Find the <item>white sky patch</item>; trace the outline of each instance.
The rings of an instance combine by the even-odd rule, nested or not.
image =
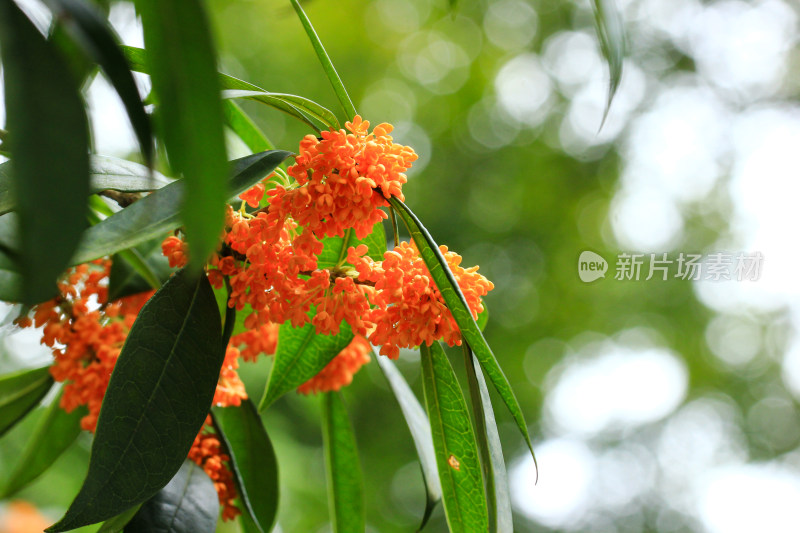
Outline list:
[[[622,430],[658,420],[673,411],[684,398],[687,386],[687,371],[682,361],[668,350],[660,348],[633,349],[610,342],[596,355],[565,360],[563,369],[545,399],[545,413],[547,425],[556,429],[558,433],[592,435],[611,430]]]
[[[592,486],[596,480],[596,459],[586,444],[578,440],[568,439],[551,439],[536,445],[536,453],[539,466],[539,484],[533,485],[536,477],[533,459],[527,454],[510,469],[510,484],[512,503],[517,510],[529,518],[551,527],[566,527],[579,521],[588,504]]]
[[[531,127],[537,126],[546,118],[550,105],[552,86],[550,79],[542,67],[538,57],[534,54],[522,54],[508,61],[500,70],[495,79],[495,90],[497,94],[499,105],[516,121]]]
[[[676,203],[651,188],[640,187],[618,193],[612,201],[609,216],[614,235],[621,249],[636,252],[664,252],[673,249],[681,240],[684,225],[682,215]]]
[[[796,512],[797,503],[800,499],[800,473],[793,469],[775,464],[767,463],[725,467],[711,471],[705,476],[697,492],[699,515],[709,533],[750,533],[758,531],[774,533],[795,533],[798,529]]]

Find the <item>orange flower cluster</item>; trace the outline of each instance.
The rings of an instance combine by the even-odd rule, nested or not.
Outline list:
[[[211,479],[217,492],[222,511],[222,519],[226,521],[236,518],[242,511],[234,504],[238,494],[233,475],[228,466],[230,458],[224,451],[220,442],[213,428],[213,424],[209,415],[206,420],[201,430],[196,437],[188,454],[188,458],[200,466]]]
[[[349,345],[344,349],[314,377],[299,387],[297,392],[304,394],[333,391],[337,391],[351,383],[354,375],[362,366],[370,361],[370,344],[364,337],[355,336]]]
[[[310,134],[301,141],[296,163],[287,169],[287,173],[297,181],[300,187],[289,189],[279,186],[269,191],[270,216],[276,223],[290,216],[300,225],[312,232],[318,237],[344,235],[345,229],[354,228],[357,238],[363,238],[370,233],[374,225],[388,216],[379,208],[388,206],[387,199],[393,196],[404,199],[401,188],[407,180],[405,174],[417,157],[412,148],[394,143],[391,136],[392,126],[383,122],[368,133],[369,123],[356,116],[352,122],[346,122],[347,131],[323,131],[320,139]]]
[[[362,282],[373,282],[374,286],[371,301],[374,307],[367,312],[364,318],[375,326],[369,336],[370,342],[381,347],[380,353],[394,359],[399,356],[399,347],[410,348],[425,343],[429,346],[436,340],[443,340],[451,346],[461,344],[460,332],[455,321],[414,244],[403,242],[392,250],[386,252],[381,263],[364,256],[368,248],[364,245],[348,249],[348,259],[358,271],[358,280]],[[474,319],[483,309],[481,298],[494,288],[493,284],[477,272],[478,266],[465,269],[460,266],[462,258],[441,245],[440,250],[444,256],[465,298]]]
[[[41,342],[51,348],[55,360],[49,371],[57,382],[65,382],[60,404],[68,412],[82,405],[87,405],[89,413],[81,419],[81,428],[94,432],[102,401],[112,371],[128,333],[141,308],[154,292],[149,292],[126,297],[111,303],[107,302],[107,283],[110,266],[110,260],[97,260],[92,263],[78,266],[59,284],[60,296],[32,308],[33,319],[26,315],[17,319],[16,323],[22,327],[32,326],[43,327],[43,337]]]

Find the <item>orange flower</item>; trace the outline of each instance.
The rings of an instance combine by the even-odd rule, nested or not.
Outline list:
[[[355,336],[350,344],[346,347],[315,376],[298,388],[298,392],[304,394],[333,391],[337,391],[351,383],[354,375],[362,366],[370,361],[370,344],[364,337]]]
[[[233,475],[229,466],[230,457],[223,452],[222,446],[214,431],[211,418],[207,417],[204,425],[196,437],[188,454],[188,458],[200,466],[213,481],[222,510],[222,517],[225,521],[235,519],[241,512],[235,504],[235,500],[238,495]]]

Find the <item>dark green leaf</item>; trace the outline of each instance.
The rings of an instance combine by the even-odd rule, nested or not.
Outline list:
[[[441,500],[442,492],[437,469],[435,452],[433,446],[430,423],[423,408],[402,375],[388,357],[376,354],[375,357],[389,384],[400,406],[415,445],[419,459],[426,488],[426,508],[419,530],[423,529],[436,503]]]
[[[156,190],[170,183],[163,175],[137,163],[117,158],[93,155],[90,159],[90,192],[95,193],[105,190],[113,190],[127,192],[140,192]],[[0,163],[0,215],[15,209],[16,204],[13,193],[11,162]]]
[[[347,118],[351,120],[358,114],[348,93],[331,60],[324,48],[309,19],[303,10],[298,0],[290,0],[322,66],[327,78],[331,84],[339,102],[343,109]]]
[[[343,322],[337,335],[320,335],[315,332],[315,328],[310,322],[300,328],[292,327],[290,321],[280,325],[278,345],[266,390],[258,408],[261,412],[282,395],[298,387],[316,375],[342,350],[351,342],[353,335],[349,325]]]
[[[20,219],[19,262],[23,274],[22,301],[31,304],[46,300],[51,296],[56,279],[65,269],[86,226],[86,198],[89,194],[88,123],[80,93],[72,74],[63,60],[12,0],[0,0],[0,47],[4,69],[7,127],[9,131],[8,148],[12,155],[14,185]]]
[[[168,233],[181,225],[179,207],[185,186],[183,180],[179,180],[145,197],[87,230],[83,240],[72,260],[72,264],[79,264],[132,247],[157,237],[163,237]],[[251,155],[233,161],[228,189],[229,196],[234,197],[258,182],[271,172],[285,159],[292,154],[284,151],[270,151]]]
[[[48,531],[64,531],[108,519],[155,495],[178,471],[207,415],[214,393],[222,361],[220,317],[210,284],[205,276],[191,277],[186,270],[180,270],[145,304],[131,330],[112,374],[99,417],[87,476],[80,491],[62,520]]]
[[[136,514],[125,527],[125,533],[215,533],[219,511],[219,501],[213,482],[203,470],[188,458],[165,487],[142,505]]]
[[[361,244],[366,244],[368,248],[368,256],[376,260],[381,260],[386,249],[386,239],[383,225],[379,223],[374,226],[371,233],[361,240],[356,239],[354,230],[350,229],[346,230],[344,237],[327,237],[323,239],[324,248],[318,259],[318,268],[333,268],[344,263],[349,247],[355,247]]]
[[[337,392],[324,393],[323,406],[323,436],[326,466],[326,474],[332,527],[334,533],[356,533],[365,531],[364,489],[360,463],[355,437],[341,394]]]
[[[40,368],[20,371],[0,377],[0,437],[37,405],[52,386],[53,380],[49,372],[49,366]]]
[[[105,521],[96,533],[117,533],[123,530],[140,509],[141,505],[136,505],[110,519]]]
[[[424,344],[420,346],[424,396],[430,422],[446,517],[451,533],[488,531],[487,509],[475,436],[461,389],[448,359],[437,341],[429,347]]]
[[[625,43],[624,27],[618,10],[613,0],[593,0],[593,4],[597,31],[603,54],[609,66],[609,88],[606,106],[600,127],[601,129],[607,117],[612,101],[621,81],[623,65]]]
[[[5,499],[12,495],[34,480],[52,465],[55,460],[68,448],[81,432],[80,421],[87,412],[85,407],[76,408],[69,414],[60,407],[60,392],[45,411],[8,476],[0,493],[0,499]]]
[[[300,120],[318,133],[320,129],[306,116],[301,107],[295,105],[287,99],[277,98],[257,98],[257,100]],[[231,76],[220,73],[219,78],[220,89],[226,90],[252,91],[269,95],[274,95],[255,85]],[[139,48],[124,46],[123,50],[134,71],[150,74],[150,70],[145,61],[145,51]],[[307,99],[301,99],[310,102],[312,109],[325,110],[321,112],[323,116],[327,116],[325,112],[333,114],[325,108]],[[301,98],[290,95],[279,95],[284,97]],[[308,111],[308,115],[315,116],[314,112]],[[332,120],[336,120],[334,115]]]
[[[275,149],[273,144],[261,130],[240,107],[234,102],[226,99],[223,103],[223,109],[226,123],[247,146],[253,152],[257,152]]]
[[[416,216],[403,202],[393,197],[390,201],[404,222],[441,294],[452,314],[464,338],[481,364],[488,377],[508,408],[525,440],[535,462],[536,460],[524,416],[508,380],[483,336],[469,309],[463,294],[436,243]]]
[[[168,279],[172,272],[167,259],[161,251],[162,238],[156,238],[141,244],[133,248],[122,251],[112,257],[112,263],[109,280],[108,300],[113,301],[120,298],[158,288]],[[137,264],[132,262],[132,258],[141,263]],[[142,274],[142,269],[147,269],[147,273]]]
[[[488,390],[479,363],[471,354],[470,350],[465,347],[465,363],[469,386],[471,403],[476,424],[476,431],[485,481],[489,514],[490,531],[500,533],[514,533],[507,473],[500,440]]]
[[[22,281],[22,276],[19,272],[19,267],[4,250],[0,247],[0,300],[11,302],[16,302],[21,300],[21,294],[20,289]],[[55,296],[58,292],[56,287],[52,287],[51,296]]]
[[[133,77],[123,54],[118,45],[119,39],[102,14],[89,2],[77,0],[44,0],[72,37],[102,69],[122,101],[137,137],[145,161],[152,167],[154,151],[150,122],[143,105]]]
[[[244,400],[240,407],[212,408],[215,423],[230,455],[232,465],[240,490],[240,495],[245,505],[247,513],[256,521],[258,527],[265,533],[271,531],[276,522],[279,496],[278,479],[278,466],[273,447],[254,404],[249,400]]]
[[[182,214],[189,246],[192,250],[190,267],[198,272],[215,248],[222,228],[227,190],[225,179],[227,172],[222,106],[219,95],[220,89],[216,69],[216,55],[203,2],[199,0],[185,0],[178,2],[167,2],[159,0],[136,0],[135,5],[142,19],[146,49],[146,59],[158,108],[158,124],[172,167],[186,178],[186,189],[182,204]]]

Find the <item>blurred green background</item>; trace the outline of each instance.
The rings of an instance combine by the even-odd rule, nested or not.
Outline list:
[[[511,0],[462,1],[451,11],[446,0],[313,0],[303,4],[361,114],[374,125],[385,120],[395,125],[395,139],[420,153],[405,189],[406,200],[438,241],[463,255],[466,267],[477,263],[496,288],[486,299],[491,317],[485,333],[524,408],[539,460],[540,481],[534,485],[532,460],[504,408],[496,410],[510,475],[517,531],[678,532],[797,531],[793,511],[800,500],[800,344],[797,337],[800,250],[797,246],[800,141],[798,4],[787,1],[618,0],[628,37],[622,84],[601,130],[609,75],[596,38],[590,0],[558,2]],[[272,0],[209,0],[223,71],[272,91],[304,95],[343,115],[289,4]],[[375,362],[362,369],[345,393],[358,440],[365,477],[369,532],[414,532],[424,508],[424,491],[411,437]],[[318,399],[291,395],[263,415],[281,464],[280,532],[326,532],[328,525]],[[90,440],[84,435],[49,473],[19,495],[56,520],[76,492],[84,475]],[[107,84],[98,78],[88,89],[93,107],[94,142],[99,153],[129,157],[136,149],[126,119]],[[302,124],[256,102],[243,105],[280,149],[294,150],[306,131]],[[708,280],[708,265],[697,281],[676,277],[681,253],[731,260],[730,280]],[[21,338],[4,329],[3,370],[47,359],[33,338]],[[111,3],[111,19],[126,44],[142,45],[130,3]],[[586,284],[578,277],[578,256],[589,249],[609,262],[605,277]],[[29,419],[0,441],[0,472],[7,471],[31,426]],[[640,279],[615,279],[620,253],[644,253]],[[738,280],[733,267],[740,253],[763,257],[756,279]],[[269,362],[242,369],[250,395],[259,399]],[[421,395],[417,353],[403,352],[399,367]],[[670,262],[666,281],[658,271],[647,281],[653,255]],[[447,531],[441,506],[424,531]],[[243,147],[231,141],[231,156],[238,156]],[[464,374],[460,354],[454,352],[457,371]]]

